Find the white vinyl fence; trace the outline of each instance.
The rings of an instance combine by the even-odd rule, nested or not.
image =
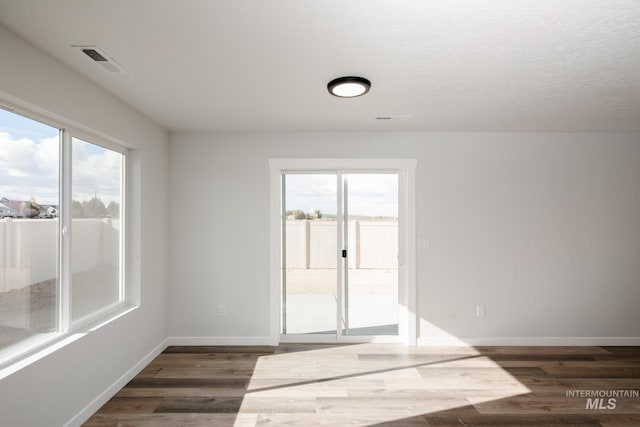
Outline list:
[[[58,219],[17,219],[7,218],[0,220],[0,292],[21,288],[57,277],[58,253]],[[72,273],[88,270],[101,265],[118,265],[119,219],[74,219],[72,225],[73,231],[72,250]]]
[[[287,268],[308,269],[336,268],[337,256],[336,237],[337,233],[335,221],[310,220],[287,220],[286,225],[286,262]],[[383,269],[398,268],[398,221],[370,221],[356,220],[349,223],[349,234],[348,249],[349,267],[359,269]]]
[[[55,278],[57,274],[58,256],[58,219],[17,219],[7,218],[0,220],[0,292],[21,288]],[[337,259],[336,234],[336,222],[319,220],[288,220],[286,230],[287,254],[287,267],[300,269],[335,268]],[[398,240],[398,223],[393,221],[352,221],[349,225],[349,267],[360,269],[378,269],[397,268]],[[118,265],[119,219],[75,219],[73,223],[72,260],[72,273],[84,271],[103,265]]]

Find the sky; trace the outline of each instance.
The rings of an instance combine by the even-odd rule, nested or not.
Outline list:
[[[6,197],[11,200],[29,200],[33,198],[38,204],[59,205],[59,129],[7,111],[0,108],[0,198]],[[89,200],[96,195],[107,204],[111,201],[119,201],[120,190],[122,155],[95,145],[74,138],[72,142],[72,183],[74,200]]]
[[[350,215],[376,217],[398,217],[398,174],[349,174],[345,176],[348,183],[348,210]],[[299,209],[310,214],[317,209],[326,214],[336,214],[337,208],[337,174],[287,174],[285,180],[286,185],[285,196],[286,211]]]
[[[59,129],[7,111],[0,108],[0,198],[5,197],[11,200],[28,200],[32,198],[39,204],[59,205],[58,177],[59,173]],[[72,138],[72,199],[80,201],[89,200],[96,196],[106,204],[120,199],[122,155],[94,144]],[[347,174],[349,208],[350,215],[376,217],[397,217],[398,195],[398,183],[397,174]],[[286,210],[300,209],[308,213],[318,210],[326,214],[337,214],[337,174],[286,174]]]

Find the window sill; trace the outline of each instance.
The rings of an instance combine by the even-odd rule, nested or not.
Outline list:
[[[40,334],[20,343],[10,347],[0,352],[0,380],[5,378],[38,361],[50,355],[56,351],[78,340],[86,335],[99,329],[121,318],[137,309],[140,306],[122,305],[118,304],[117,310],[111,311],[99,319],[85,325],[81,328],[76,328],[72,331],[66,332],[54,332],[46,334]]]

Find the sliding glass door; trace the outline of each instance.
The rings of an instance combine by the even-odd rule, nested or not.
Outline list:
[[[303,174],[287,174],[282,177],[283,186],[282,227],[283,232],[282,307],[282,334],[335,334],[337,314],[338,260],[336,254],[338,249],[337,228],[337,191],[335,174],[305,173]]]
[[[398,335],[398,189],[398,174],[351,173],[342,175],[343,185],[343,246],[347,249],[344,263],[343,296],[343,336],[354,336]]]
[[[309,335],[318,338],[337,339],[347,337],[398,336],[398,255],[399,251],[398,172],[308,172],[282,172],[282,233],[281,304],[282,310],[281,333],[285,335]]]

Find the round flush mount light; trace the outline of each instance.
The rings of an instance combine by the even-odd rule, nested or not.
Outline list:
[[[332,95],[339,97],[347,98],[360,96],[366,94],[369,90],[371,86],[371,82],[367,78],[352,76],[343,77],[337,78],[328,83],[327,88]]]

